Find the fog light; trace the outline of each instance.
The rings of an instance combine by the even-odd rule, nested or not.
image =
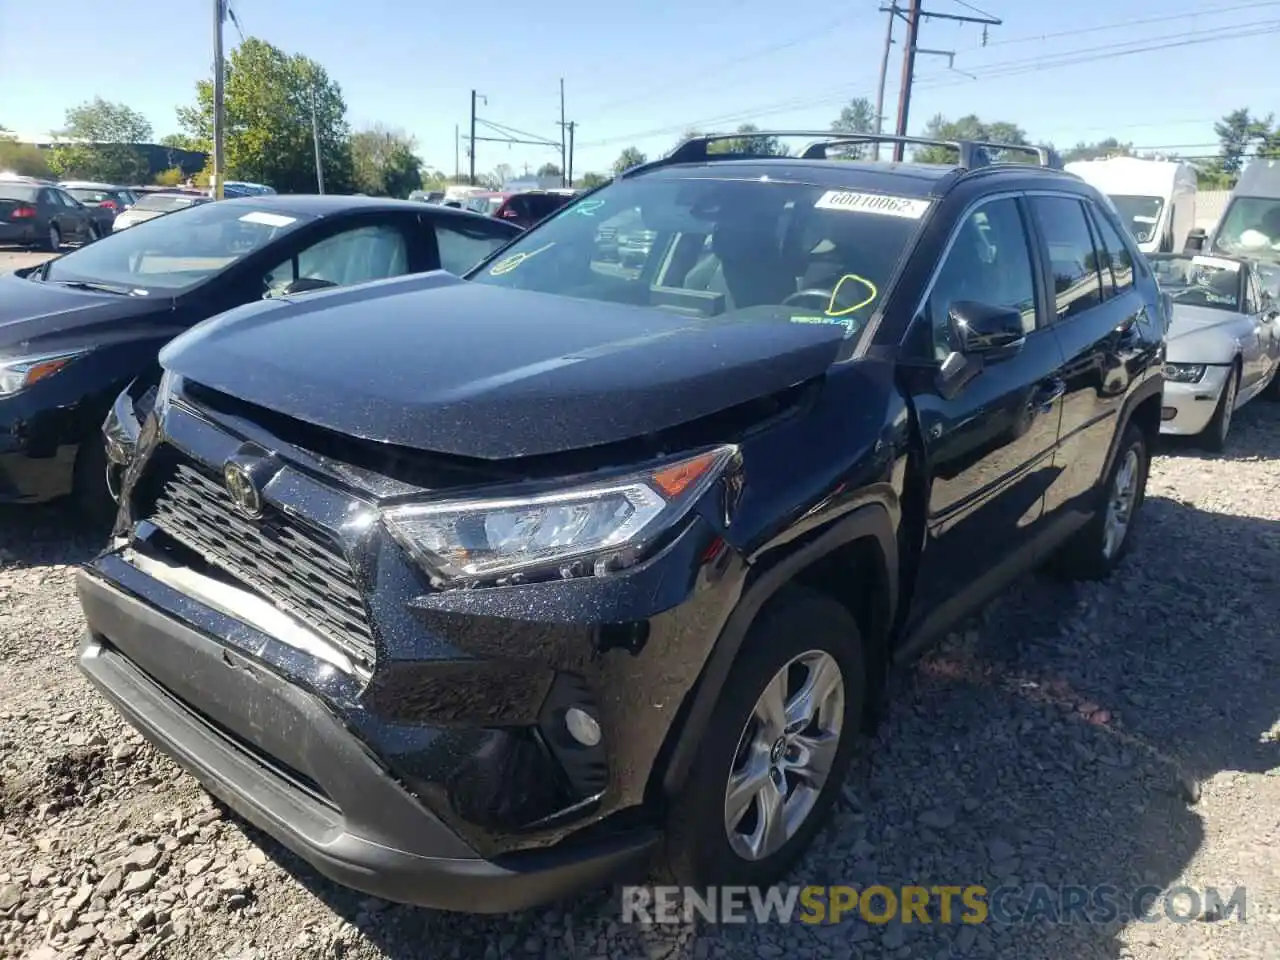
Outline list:
[[[601,729],[597,721],[588,713],[577,707],[570,707],[565,714],[565,724],[568,731],[575,740],[584,746],[591,747],[597,746],[601,742],[602,734]]]

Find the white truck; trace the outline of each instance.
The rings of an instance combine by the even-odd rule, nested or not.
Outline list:
[[[1181,251],[1196,222],[1197,179],[1194,168],[1187,162],[1131,157],[1111,157],[1104,159],[1071,162],[1065,165],[1066,171],[1077,175],[1110,198],[1122,221],[1129,230],[1143,253]]]

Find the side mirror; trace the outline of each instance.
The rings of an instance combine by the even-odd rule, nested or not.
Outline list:
[[[338,286],[336,282],[312,277],[306,277],[297,279],[288,284],[283,291],[281,295],[286,296],[308,292],[316,290]]]
[[[1026,338],[1021,313],[1010,308],[972,301],[954,301],[949,308],[949,320],[957,350],[968,357],[982,356],[987,362],[1002,359],[1021,347]]]
[[[1199,252],[1205,249],[1208,237],[1207,232],[1204,228],[1193,228],[1188,234],[1185,243],[1184,252]]]

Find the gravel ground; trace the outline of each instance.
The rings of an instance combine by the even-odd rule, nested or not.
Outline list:
[[[616,900],[603,893],[549,909],[500,918],[473,918],[393,906],[337,889],[218,807],[172,764],[141,743],[88,689],[73,668],[73,647],[81,626],[72,586],[73,567],[94,549],[51,509],[0,514],[0,956],[173,958],[394,957],[816,958],[989,956],[1056,959],[1280,957],[1280,657],[1275,639],[1280,603],[1280,408],[1259,401],[1241,413],[1229,455],[1214,458],[1175,448],[1156,460],[1135,548],[1113,584],[1069,586],[1031,577],[898,681],[887,721],[846,785],[835,824],[794,875],[799,883],[1013,885],[1023,883],[1247,887],[1247,920],[1082,925],[870,926],[858,920],[831,926],[620,926]]]

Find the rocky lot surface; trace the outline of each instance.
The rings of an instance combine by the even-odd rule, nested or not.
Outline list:
[[[72,584],[74,567],[96,547],[53,508],[0,513],[0,957],[61,958],[484,958],[945,958],[1274,958],[1280,955],[1280,454],[1280,407],[1258,401],[1241,413],[1228,455],[1210,458],[1176,447],[1156,460],[1134,551],[1112,583],[1080,586],[1029,577],[897,681],[887,720],[846,785],[835,823],[795,873],[797,883],[1008,885],[1030,884],[1247,888],[1246,920],[1203,912],[1189,923],[873,926],[853,919],[835,926],[681,925],[643,928],[619,924],[618,901],[607,892],[517,916],[477,918],[398,907],[338,889],[216,805],[169,761],[152,751],[91,693],[74,669],[73,651],[81,626]]]

